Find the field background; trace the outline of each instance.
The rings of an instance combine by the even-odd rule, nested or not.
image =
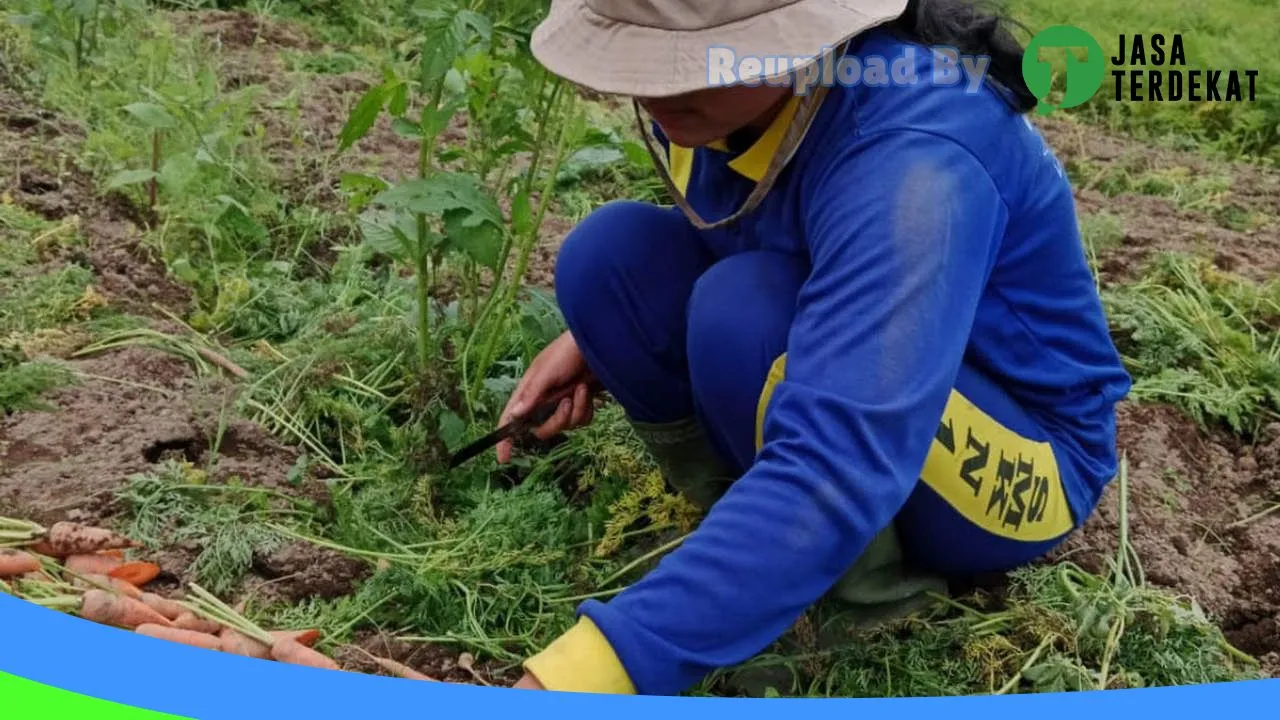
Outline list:
[[[46,523],[66,519],[107,523],[144,541],[170,592],[197,581],[264,624],[323,629],[322,647],[352,669],[372,671],[357,645],[454,682],[509,683],[519,662],[569,626],[578,601],[616,594],[696,526],[696,513],[668,493],[612,404],[602,406],[593,425],[500,469],[489,456],[448,472],[447,453],[489,429],[528,360],[562,329],[550,278],[558,243],[582,215],[612,197],[664,200],[623,106],[609,99],[581,97],[547,77],[527,55],[526,36],[544,10],[541,0],[310,0],[295,2],[8,0],[0,21],[0,514]],[[1280,223],[1280,61],[1269,46],[1280,12],[1271,0],[1160,1],[1123,5],[1095,0],[1018,0],[1010,10],[1031,29],[1066,21],[1090,29],[1111,49],[1119,32],[1184,32],[1192,66],[1261,70],[1256,104],[1114,105],[1103,94],[1087,107],[1037,120],[1075,182],[1081,223],[1118,342],[1138,385],[1120,412],[1120,441],[1128,462],[1093,521],[1049,561],[1007,577],[977,579],[935,610],[820,651],[817,613],[748,665],[715,674],[692,694],[927,695],[1129,687],[1207,682],[1280,674]]]

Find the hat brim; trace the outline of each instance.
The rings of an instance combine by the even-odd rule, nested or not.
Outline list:
[[[670,30],[629,24],[595,14],[584,0],[554,0],[547,18],[535,28],[531,40],[533,54],[549,71],[573,83],[600,93],[638,97],[669,97],[712,87],[711,48],[729,48],[736,58],[786,58],[785,71],[757,75],[759,81],[774,80],[814,64],[828,51],[859,33],[900,17],[909,0],[802,0],[771,11],[712,28],[689,31]]]

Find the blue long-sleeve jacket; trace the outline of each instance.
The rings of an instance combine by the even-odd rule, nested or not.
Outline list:
[[[933,86],[930,50],[916,46],[918,82],[915,86],[833,87],[806,141],[760,208],[736,229],[714,231],[708,242],[802,253],[812,263],[788,340],[785,378],[774,389],[757,461],[712,508],[697,530],[652,572],[608,602],[589,601],[580,607],[581,624],[526,665],[551,688],[656,694],[681,693],[712,670],[741,662],[769,646],[838,580],[905,503],[916,483],[963,361],[986,369],[1054,438],[1081,481],[1065,489],[1074,519],[1086,518],[1114,470],[1111,409],[1130,383],[1115,351],[1081,245],[1069,182],[1039,134],[988,87],[971,95],[964,86]],[[719,148],[698,148],[673,159],[673,173],[702,217],[718,219],[737,208],[767,165],[785,122],[785,111],[774,128],[741,156]],[[910,46],[883,31],[875,31],[851,52],[895,60]]]

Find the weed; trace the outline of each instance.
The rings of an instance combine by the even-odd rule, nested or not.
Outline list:
[[[1125,360],[1136,380],[1131,396],[1140,400],[1161,400],[1181,407],[1202,423],[1222,423],[1238,433],[1252,435],[1280,409],[1280,288],[1271,284],[1262,287],[1216,271],[1207,261],[1176,255],[1162,255],[1148,275],[1135,284],[1109,290],[1104,297]]]
[[[166,461],[157,472],[133,476],[118,495],[128,505],[132,518],[128,534],[152,548],[173,547],[198,548],[188,570],[196,582],[218,593],[225,593],[234,588],[251,567],[256,553],[267,553],[279,545],[281,536],[263,522],[298,505],[301,501],[290,501],[284,510],[270,502],[278,496],[267,491],[239,487],[233,483],[225,485],[209,485],[206,474],[187,463]]]
[[[18,411],[49,410],[53,408],[40,399],[43,394],[59,387],[74,384],[75,376],[63,366],[47,362],[25,362],[15,357],[15,353],[0,349],[0,416]]]

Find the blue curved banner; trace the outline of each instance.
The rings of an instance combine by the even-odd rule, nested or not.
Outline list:
[[[1154,717],[1164,720],[1183,718],[1199,720],[1230,709],[1257,710],[1265,716],[1280,707],[1280,679],[1156,689],[990,697],[892,699],[772,699],[688,698],[566,694],[419,682],[352,673],[316,670],[196,649],[94,624],[0,594],[0,672],[87,697],[196,720],[249,720],[256,718],[352,719],[362,717],[531,716],[708,720],[714,714],[741,720],[802,716],[808,719],[892,718],[896,720],[1011,717],[1047,720]],[[0,717],[49,717],[53,714],[8,713],[3,689],[0,685]]]

